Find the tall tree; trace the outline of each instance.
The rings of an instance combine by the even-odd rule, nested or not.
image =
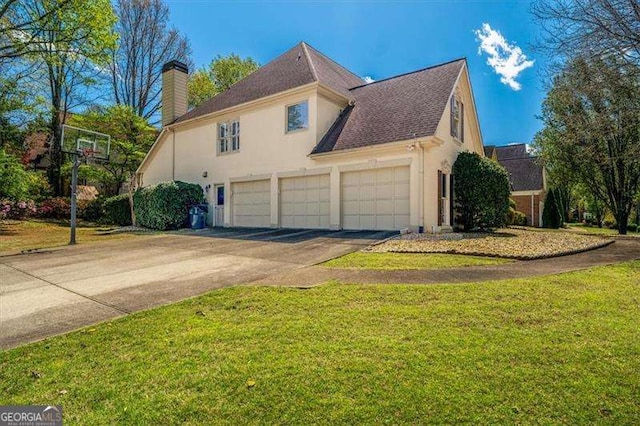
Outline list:
[[[532,13],[537,20],[542,34],[537,47],[552,58],[551,65],[561,67],[564,62],[578,56],[586,56],[615,55],[621,59],[620,66],[630,67],[628,72],[640,73],[640,2],[636,0],[536,0],[532,5]]]
[[[132,107],[136,114],[146,119],[150,119],[160,110],[161,92],[161,69],[163,64],[171,60],[178,60],[189,64],[191,51],[187,38],[169,25],[169,10],[162,0],[117,0],[116,11],[118,18],[116,29],[119,36],[119,46],[113,51],[110,66],[112,92],[116,103]]]
[[[21,57],[29,53],[35,46],[44,44],[44,40],[41,36],[44,29],[49,21],[55,19],[55,15],[59,13],[63,13],[66,9],[71,7],[72,0],[59,0],[46,9],[33,10],[28,1],[20,0],[3,0],[0,6],[0,63],[12,59]]]
[[[37,38],[42,42],[30,46],[28,57],[38,64],[42,74],[35,73],[36,80],[42,78],[48,83],[48,98],[50,109],[50,124],[51,145],[50,152],[51,163],[48,173],[49,181],[55,194],[59,196],[62,192],[62,184],[60,171],[62,163],[61,128],[74,101],[85,95],[108,61],[108,49],[112,49],[115,45],[117,38],[113,30],[116,18],[109,0],[69,0],[68,6],[63,9],[58,9],[59,0],[22,0],[23,7],[29,15],[34,17],[46,15],[51,17],[37,26]]]
[[[123,184],[128,181],[135,172],[153,143],[156,136],[156,130],[149,124],[147,120],[137,115],[131,106],[115,105],[105,108],[100,107],[94,108],[81,116],[74,116],[71,120],[73,125],[107,134],[111,136],[110,162],[94,167],[103,172],[107,180],[103,183],[110,195],[118,194],[121,190]]]
[[[188,88],[189,106],[191,108],[197,107],[205,101],[224,91],[259,68],[260,66],[256,61],[249,57],[243,59],[237,55],[233,53],[225,57],[218,55],[213,59],[208,68],[203,68],[193,73],[190,79]]]
[[[615,216],[620,234],[626,234],[629,215],[635,203],[640,186],[640,100],[640,80],[625,67],[621,58],[611,55],[602,57],[579,58],[568,63],[554,79],[553,86],[543,104],[542,117],[545,127],[536,137],[536,145],[548,169],[565,175],[569,179],[587,186],[593,191],[595,196],[607,206]]]

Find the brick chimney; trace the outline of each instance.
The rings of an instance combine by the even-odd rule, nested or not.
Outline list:
[[[176,119],[186,113],[188,104],[187,93],[188,67],[184,63],[174,60],[164,64],[162,71],[162,105],[161,109],[162,117],[162,125],[163,127],[171,123]]]

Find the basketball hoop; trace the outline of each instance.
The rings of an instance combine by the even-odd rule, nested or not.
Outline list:
[[[62,125],[62,151],[71,155],[73,160],[71,190],[70,244],[76,244],[76,224],[77,202],[77,191],[78,169],[82,161],[86,163],[99,161],[108,162],[109,158],[110,144],[111,137],[105,134],[85,129],[78,128],[73,126]]]

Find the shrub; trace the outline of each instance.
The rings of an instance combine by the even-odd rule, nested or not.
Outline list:
[[[187,225],[188,221],[188,211],[189,207],[203,202],[204,198],[202,189],[199,185],[177,181],[173,182],[165,182],[152,186],[142,188],[137,191],[134,196],[134,203],[137,221],[142,226],[159,230],[176,229]]]
[[[111,224],[116,224],[120,226],[128,226],[132,224],[131,213],[128,194],[122,194],[105,199],[102,205],[102,208],[104,212],[103,220]]]
[[[497,163],[481,156],[476,153],[461,152],[453,166],[455,200],[458,213],[458,220],[463,226],[465,231],[477,228],[490,228],[503,226],[506,221],[509,209],[509,201],[510,187],[508,174],[504,168]]]
[[[5,200],[0,202],[0,219],[5,219],[22,220],[27,218],[35,214],[37,210],[35,204],[32,200],[26,201],[16,201]]]
[[[61,197],[56,197],[47,199],[41,202],[37,209],[36,215],[41,218],[58,219],[69,219],[71,212],[70,199]]]
[[[513,225],[520,226],[527,226],[528,222],[527,218],[525,214],[519,211],[514,211]]]
[[[97,222],[103,219],[104,215],[103,206],[104,198],[99,197],[92,200],[78,200],[78,217],[84,220],[91,222]]]
[[[5,152],[5,149],[0,149],[0,198],[15,201],[25,199],[29,197],[29,174],[25,169],[18,158]]]
[[[51,196],[51,188],[46,177],[43,173],[35,172],[27,172],[27,186],[29,198],[34,200],[38,202],[47,198]]]
[[[638,225],[634,223],[629,223],[627,226],[627,230],[630,232],[636,232],[638,229]]]

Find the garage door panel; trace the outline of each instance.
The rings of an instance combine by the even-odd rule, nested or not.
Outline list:
[[[409,212],[410,208],[409,189],[409,166],[404,166],[349,172],[344,172],[341,176],[341,196],[342,228],[347,229],[397,230],[409,227]]]
[[[314,175],[289,178],[284,178],[280,180],[280,226],[287,228],[329,228],[329,175]]]
[[[260,181],[237,182],[232,184],[233,202],[233,225],[243,227],[266,227],[270,226],[270,180],[262,180]]]

